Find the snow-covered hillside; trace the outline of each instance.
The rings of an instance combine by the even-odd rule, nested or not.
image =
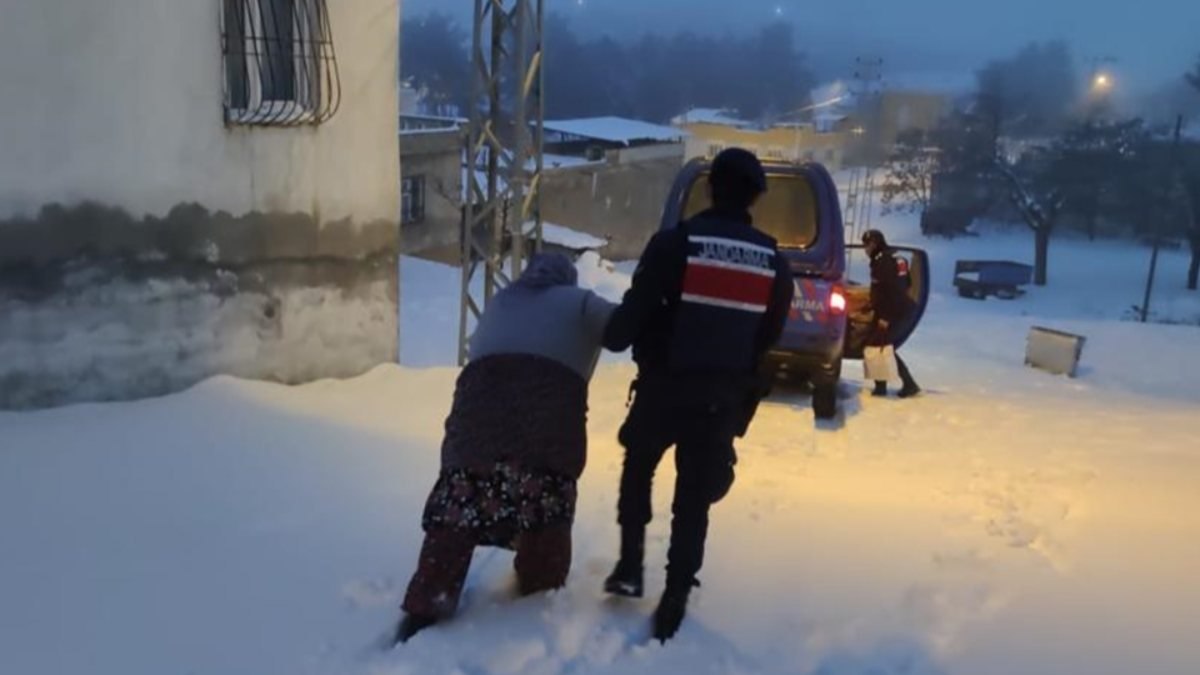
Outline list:
[[[458,276],[452,269],[409,259],[403,264],[403,361],[354,380],[291,388],[220,378],[168,399],[0,416],[0,674],[315,673],[413,674],[622,673],[721,673],[1059,675],[1200,673],[1200,584],[1200,476],[1198,328],[1122,322],[1125,309],[1139,302],[1148,252],[1109,244],[1055,242],[1051,286],[1012,302],[960,300],[949,286],[955,258],[1030,258],[1029,236],[1000,234],[950,243],[920,241],[903,219],[883,223],[895,240],[929,246],[935,266],[935,297],[906,355],[929,395],[910,402],[864,398],[851,364],[842,424],[817,426],[802,392],[784,392],[765,408],[741,450],[738,484],[715,512],[702,588],[679,638],[665,647],[645,644],[646,622],[661,584],[673,473],[668,461],[660,472],[649,551],[651,598],[615,603],[599,591],[616,553],[615,504],[621,452],[615,440],[633,367],[617,356],[601,367],[592,390],[590,464],[581,484],[573,573],[566,590],[547,596],[511,601],[511,555],[479,552],[461,616],[388,653],[375,643],[391,626],[420,541],[419,512],[437,469],[440,426],[453,390]],[[1024,335],[1035,324],[1080,332],[1089,338],[1079,380],[1056,378],[1023,368]],[[1197,310],[1196,298],[1177,289],[1186,260],[1173,252],[1162,262],[1159,307],[1182,318]],[[628,267],[610,268],[591,255],[581,263],[584,281],[614,296],[627,282]]]

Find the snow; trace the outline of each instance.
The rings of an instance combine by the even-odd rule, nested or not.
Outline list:
[[[1125,244],[1054,240],[1049,286],[1014,301],[960,299],[951,286],[954,259],[1031,259],[1032,235],[1025,230],[987,231],[978,239],[922,240],[910,217],[888,217],[876,223],[895,241],[925,245],[934,260],[934,294],[921,330],[903,351],[929,394],[910,402],[865,397],[856,364],[848,364],[842,423],[816,424],[802,392],[780,391],[739,447],[738,483],[714,512],[703,581],[680,636],[665,647],[646,643],[647,620],[662,585],[673,469],[668,460],[660,471],[648,544],[647,599],[609,600],[599,591],[616,553],[615,499],[622,453],[615,439],[633,369],[624,357],[607,357],[591,388],[589,468],[581,480],[572,578],[560,593],[512,600],[511,554],[479,551],[459,617],[390,652],[379,648],[416,562],[421,506],[436,473],[442,422],[451,398],[459,275],[453,268],[407,259],[402,263],[402,366],[383,366],[360,378],[288,387],[218,377],[180,395],[131,404],[82,406],[35,413],[0,413],[0,599],[0,673],[344,673],[374,675],[433,673],[799,673],[817,675],[1115,675],[1200,673],[1200,587],[1194,581],[1200,563],[1200,452],[1195,417],[1200,398],[1199,328],[1124,321],[1127,307],[1140,301],[1149,250]],[[1023,367],[1024,336],[1033,324],[1087,335],[1081,378],[1058,378]],[[1155,307],[1178,319],[1197,309],[1196,296],[1181,289],[1187,256],[1164,252]],[[581,282],[615,299],[628,286],[630,270],[587,252],[579,262]]]
[[[736,111],[725,109],[703,108],[693,108],[672,120],[672,124],[680,126],[690,124],[708,124],[741,128],[747,128],[754,125],[750,122],[737,118]]]
[[[641,121],[609,116],[568,120],[546,121],[543,126],[547,133],[556,133],[614,143],[629,145],[635,142],[679,142],[688,135],[677,129]]]
[[[543,157],[543,164],[544,168],[552,169],[565,168],[574,168],[602,164],[602,161],[592,161],[585,158],[565,155],[545,154]]]
[[[428,127],[424,128],[416,127],[404,129],[402,128],[399,133],[402,136],[431,136],[447,134],[457,134],[460,130],[456,127],[451,126],[449,127]]]
[[[548,222],[542,222],[543,242],[574,250],[600,249],[608,245],[608,240],[574,230],[568,227]],[[525,232],[532,235],[534,224],[531,222],[526,224]]]
[[[633,272],[636,266],[636,261],[616,263],[603,259],[597,252],[587,252],[581,256],[576,265],[579,272],[579,284],[583,287],[590,289],[614,302],[618,302],[630,286]]]
[[[42,302],[27,302],[10,296],[0,302],[0,312],[9,339],[0,343],[0,382],[19,382],[37,372],[39,379],[0,393],[0,405],[27,407],[46,400],[73,402],[118,397],[135,398],[178,389],[216,372],[287,381],[304,381],[313,377],[362,373],[394,352],[395,300],[388,281],[364,282],[349,290],[330,285],[310,288],[276,288],[271,294],[247,289],[238,293],[238,275],[221,273],[215,280],[159,279],[155,280],[107,279],[97,268],[85,267],[67,276],[62,293]],[[113,320],[119,311],[124,321]]]
[[[819,103],[829,101],[841,101],[846,99],[850,94],[850,86],[845,80],[836,80],[818,86],[810,92],[810,98],[815,103]]]

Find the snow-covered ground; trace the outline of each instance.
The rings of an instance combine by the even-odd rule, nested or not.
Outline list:
[[[510,555],[479,552],[460,617],[389,653],[376,646],[392,622],[420,542],[419,511],[437,469],[440,427],[453,390],[458,272],[418,260],[403,261],[402,366],[383,367],[359,379],[292,388],[218,378],[177,396],[131,404],[91,405],[0,418],[0,674],[320,673],[501,675],[523,673],[719,673],[1065,675],[1200,673],[1200,489],[1200,328],[1122,322],[1127,307],[1140,302],[1148,251],[1112,244],[1055,242],[1051,286],[1012,302],[960,300],[949,285],[955,258],[1031,258],[1031,242],[1024,231],[953,242],[920,242],[904,218],[883,222],[894,240],[926,245],[934,256],[935,292],[926,320],[906,353],[929,395],[911,402],[863,398],[851,365],[842,425],[816,426],[804,394],[786,392],[766,406],[741,449],[738,484],[715,511],[702,587],[680,637],[666,647],[645,644],[646,622],[661,584],[672,471],[668,461],[660,472],[649,550],[651,596],[641,602],[613,602],[599,592],[616,550],[615,504],[621,452],[615,440],[632,368],[623,358],[609,358],[592,386],[590,464],[581,484],[573,573],[568,588],[551,595],[512,601]],[[1055,378],[1022,367],[1024,336],[1032,324],[1077,331],[1089,337],[1080,379]],[[1156,307],[1179,317],[1200,314],[1197,298],[1180,290],[1186,259],[1172,252],[1163,260]],[[628,265],[612,269],[590,253],[581,263],[581,279],[612,296],[627,282]]]

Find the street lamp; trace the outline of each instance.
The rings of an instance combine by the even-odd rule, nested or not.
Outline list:
[[[1090,88],[1093,95],[1100,96],[1106,96],[1115,86],[1115,78],[1111,71],[1111,67],[1118,62],[1114,56],[1099,56],[1090,59],[1091,71],[1091,77]]]

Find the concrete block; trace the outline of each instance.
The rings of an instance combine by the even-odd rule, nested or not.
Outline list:
[[[1085,337],[1047,328],[1034,326],[1031,330],[1027,340],[1026,365],[1054,374],[1075,377],[1086,339]]]

